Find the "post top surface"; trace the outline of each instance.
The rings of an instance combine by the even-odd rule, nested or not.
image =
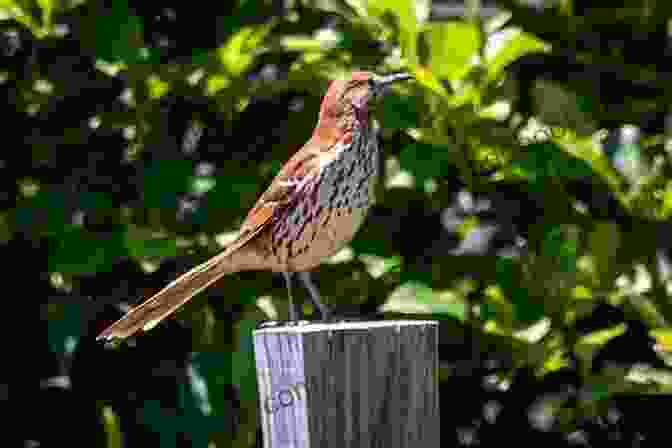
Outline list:
[[[438,325],[438,321],[430,320],[388,320],[384,321],[369,321],[322,323],[309,323],[294,325],[285,325],[277,327],[262,328],[254,331],[255,335],[261,334],[280,333],[305,333],[325,331],[362,330],[366,330],[376,328],[390,327],[417,326]]]

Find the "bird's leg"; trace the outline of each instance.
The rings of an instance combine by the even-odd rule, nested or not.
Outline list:
[[[293,302],[292,289],[292,280],[293,272],[283,272],[283,276],[285,280],[288,294],[289,302],[289,320],[296,323],[298,320],[296,309]]]
[[[302,282],[308,291],[312,302],[314,306],[318,308],[322,320],[324,321],[328,320],[330,316],[330,312],[327,306],[321,301],[320,296],[318,289],[312,281],[309,271],[303,271],[299,273],[299,277]]]

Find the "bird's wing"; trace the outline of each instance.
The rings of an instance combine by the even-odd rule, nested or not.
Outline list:
[[[289,203],[294,196],[293,195],[309,176],[316,175],[319,168],[318,159],[320,148],[310,142],[291,157],[278,173],[264,193],[260,197],[255,205],[249,212],[241,227],[239,237],[225,249],[224,253],[231,254],[244,245],[254,237],[269,224],[272,218],[278,209]]]
[[[291,200],[292,194],[316,168],[316,153],[313,146],[307,145],[290,159],[252,209],[242,225],[239,237],[222,252],[190,270],[179,277],[114,323],[101,333],[96,339],[125,338],[140,330],[148,331],[187,302],[193,296],[226,274],[238,271],[246,264],[263,267],[263,261],[252,251],[237,251],[267,227],[276,212]],[[249,264],[251,254],[246,252],[251,252],[254,257]]]

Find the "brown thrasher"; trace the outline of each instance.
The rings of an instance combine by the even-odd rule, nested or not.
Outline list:
[[[369,122],[368,101],[383,94],[386,87],[393,82],[410,79],[410,75],[403,73],[380,77],[370,72],[354,72],[349,79],[332,81],[322,101],[318,122],[309,141],[285,164],[243,222],[238,238],[220,253],[182,275],[104,330],[96,339],[127,338],[142,328],[146,332],[175,311],[192,297],[226,274],[248,270],[268,270],[284,273],[290,302],[290,318],[295,321],[291,290],[291,273],[307,273],[350,241],[360,226],[373,200],[373,188],[378,170],[378,145],[376,136]],[[327,311],[307,276],[303,276],[312,299],[324,318]]]

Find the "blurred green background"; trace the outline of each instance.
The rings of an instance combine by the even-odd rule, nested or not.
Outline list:
[[[7,425],[27,447],[63,446],[74,441],[97,447],[261,447],[251,333],[259,321],[286,317],[287,301],[283,278],[267,272],[227,276],[158,328],[114,349],[95,342],[95,335],[132,305],[223,248],[278,169],[310,136],[327,82],[355,70],[413,73],[417,82],[400,85],[374,109],[385,154],[376,205],[352,244],[323,265],[314,276],[326,301],[341,315],[371,318],[430,318],[439,320],[442,441],[450,446],[500,446],[503,441],[579,446],[647,446],[667,434],[662,406],[669,408],[671,331],[672,168],[670,100],[672,96],[672,3],[666,0],[631,1],[527,0],[469,1],[353,0],[241,0],[234,2],[146,2],[127,0],[0,0],[0,89],[3,94],[3,149],[0,158],[0,238],[5,269],[5,350],[0,400],[21,425]]]

